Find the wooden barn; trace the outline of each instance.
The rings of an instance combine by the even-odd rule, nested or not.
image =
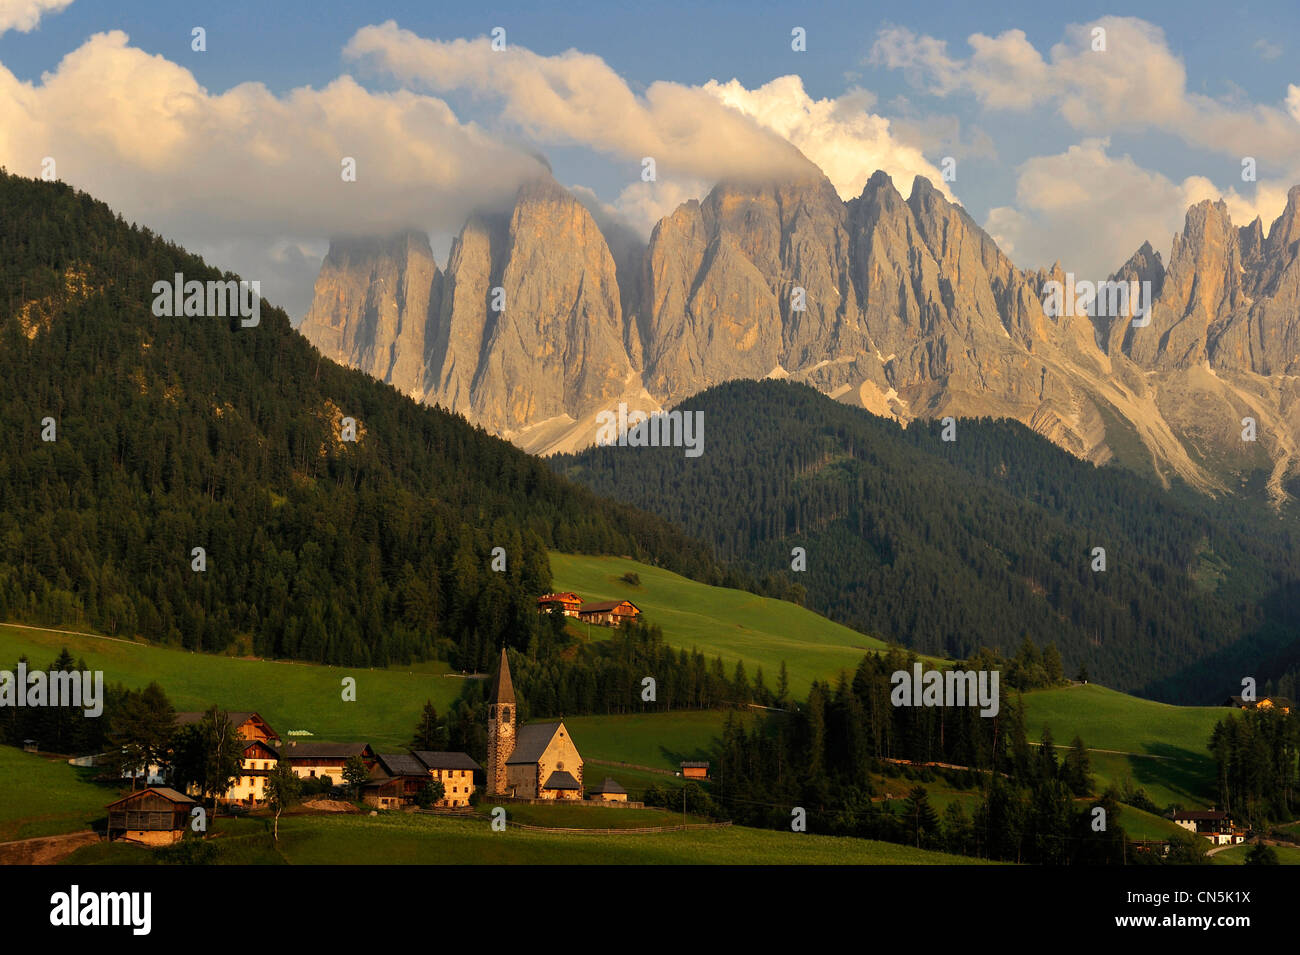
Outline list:
[[[193,799],[168,787],[150,787],[126,796],[108,805],[108,840],[121,839],[151,845],[167,845],[181,840],[190,821],[192,808],[198,803]]]
[[[707,780],[709,777],[709,769],[710,765],[708,761],[685,761],[680,764],[681,776],[688,779]]]
[[[382,808],[395,808],[414,804],[420,791],[429,781],[429,773],[425,766],[411,754],[377,754],[375,767],[372,771],[372,779],[363,786],[363,802]]]
[[[627,621],[634,619],[642,613],[635,604],[625,600],[590,602],[582,604],[578,612],[579,619],[586,623],[612,627],[616,627]]]

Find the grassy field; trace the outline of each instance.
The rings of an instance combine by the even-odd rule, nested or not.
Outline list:
[[[462,690],[464,680],[443,675],[449,672],[447,664],[430,662],[389,669],[354,669],[284,662],[230,658],[123,641],[0,625],[0,666],[9,667],[23,652],[39,667],[48,664],[65,645],[75,658],[84,658],[90,668],[104,670],[106,683],[119,682],[138,689],[157,679],[178,710],[199,710],[215,703],[231,711],[256,710],[278,731],[307,730],[320,740],[366,740],[379,747],[405,747],[416,724],[425,699],[431,699],[442,713]],[[342,701],[342,678],[351,676],[356,679],[356,702]]]
[[[229,843],[241,862],[271,862],[277,855],[291,864],[467,864],[488,865],[511,864],[977,864],[976,860],[882,842],[750,829],[741,827],[649,834],[545,833],[514,829],[494,833],[486,819],[465,819],[392,813],[375,816],[290,816],[281,820],[281,840],[278,849],[271,847],[269,835],[241,837]],[[64,860],[70,864],[113,864],[121,860],[144,861],[133,847],[103,844],[80,850]],[[605,810],[612,815],[623,810]]]
[[[566,717],[565,723],[584,758],[625,762],[677,771],[681,761],[706,758],[721,737],[725,713],[721,711],[682,711],[662,714],[631,714],[627,715]]]
[[[219,818],[212,822],[210,842],[214,855],[211,865],[280,865],[287,864],[270,835],[270,822],[263,818],[233,819]],[[155,865],[164,863],[167,857],[157,850],[120,841],[110,843],[103,842],[83,847],[61,860],[60,865]]]
[[[1186,808],[1204,808],[1213,798],[1214,767],[1207,746],[1213,726],[1227,714],[1223,708],[1173,706],[1133,697],[1096,685],[1033,691],[1025,695],[1027,709],[1026,728],[1031,741],[1038,739],[1044,724],[1049,725],[1057,746],[1067,746],[1077,732],[1092,751],[1093,774],[1101,785],[1110,782],[1118,786],[1128,776],[1161,807],[1178,801]]]
[[[569,555],[552,552],[550,556],[554,590],[578,592],[585,600],[627,599],[638,605],[650,622],[661,627],[670,646],[698,649],[710,658],[721,655],[729,668],[742,658],[752,680],[756,668],[761,665],[768,688],[774,688],[781,661],[786,661],[792,694],[803,697],[814,679],[831,679],[842,670],[853,671],[866,651],[883,649],[886,644],[788,602],[757,596],[744,591],[706,586],[661,569],[626,559]],[[639,575],[640,585],[631,585],[620,579],[627,571]],[[592,639],[606,635],[602,628],[591,627]]]
[[[1212,863],[1218,865],[1242,865],[1253,846],[1244,844],[1225,849],[1210,857]],[[1274,846],[1280,865],[1300,865],[1300,848]]]
[[[118,787],[100,785],[92,781],[95,770],[74,768],[62,760],[54,760],[6,746],[0,746],[0,842],[60,834],[89,829],[93,821],[106,817],[105,806],[116,799],[121,791]]]
[[[683,813],[654,808],[634,809],[622,809],[585,805],[562,805],[548,806],[524,804],[506,804],[508,821],[531,826],[586,829],[620,829],[682,825]],[[702,824],[712,822],[707,818],[687,815],[684,820],[690,824]],[[486,820],[489,816],[492,805],[489,799],[480,805],[480,812]]]
[[[1178,826],[1170,820],[1127,805],[1122,805],[1118,822],[1131,840],[1165,841],[1174,835],[1186,834],[1186,830]]]

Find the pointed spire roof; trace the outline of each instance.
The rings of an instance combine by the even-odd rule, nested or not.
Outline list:
[[[497,672],[493,680],[489,698],[490,704],[498,704],[507,703],[514,704],[516,700],[505,648],[503,648],[501,654],[501,661]]]

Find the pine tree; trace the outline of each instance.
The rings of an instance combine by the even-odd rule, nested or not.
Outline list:
[[[417,750],[442,751],[447,750],[448,736],[447,728],[439,722],[438,714],[433,703],[427,700],[424,706],[411,743],[409,748]]]
[[[1090,759],[1088,751],[1080,736],[1076,735],[1072,741],[1071,746],[1065,757],[1063,768],[1063,776],[1072,793],[1077,796],[1087,796],[1093,792],[1093,781],[1090,775]]]
[[[928,792],[923,786],[917,785],[910,790],[903,807],[902,814],[908,824],[917,848],[921,847],[923,834],[929,841],[929,837],[938,827],[938,816],[928,800]]]

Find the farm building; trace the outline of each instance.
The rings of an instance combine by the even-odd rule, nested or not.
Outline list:
[[[321,742],[301,743],[292,742],[279,748],[279,758],[289,763],[295,774],[302,778],[319,778],[328,775],[335,784],[343,783],[343,768],[350,758],[360,755],[368,770],[372,770],[377,762],[375,754],[367,743],[337,743]]]
[[[568,617],[577,617],[582,603],[581,597],[573,592],[545,594],[537,599],[537,604],[540,612],[547,613],[557,607]]]
[[[367,805],[381,809],[397,809],[414,802],[414,797],[406,792],[408,781],[403,777],[378,777],[368,781],[361,786],[362,801]]]
[[[241,737],[245,739],[267,742],[278,742],[279,737],[268,723],[255,712],[229,712],[227,715]],[[200,723],[207,714],[203,712],[176,712],[174,721],[178,727]]]
[[[1212,810],[1210,811],[1178,811],[1173,816],[1173,822],[1185,830],[1207,837],[1214,845],[1231,845],[1245,842],[1245,832],[1235,828],[1229,814],[1223,811]]]
[[[416,759],[409,754],[376,754],[375,764],[371,772],[371,779],[362,786],[363,801],[379,808],[394,808],[415,803],[418,794],[429,779],[427,769]]]
[[[245,745],[241,757],[241,773],[222,797],[223,801],[249,806],[258,805],[265,800],[266,778],[276,765],[279,757],[276,751],[266,742],[256,739],[248,739]]]
[[[450,807],[468,806],[475,788],[475,773],[483,771],[481,767],[465,753],[455,752],[425,751],[413,751],[413,756],[425,767],[427,776],[442,783],[444,787],[444,798],[436,805]]]
[[[1290,699],[1279,697],[1264,697],[1256,701],[1245,700],[1242,696],[1230,696],[1224,701],[1224,706],[1245,710],[1254,709],[1264,710],[1277,709],[1284,713],[1289,713],[1292,706]]]
[[[488,762],[486,769],[488,794],[534,799],[582,800],[582,759],[563,722],[529,724],[516,728],[517,702],[504,649],[489,697]]]
[[[628,798],[627,790],[610,777],[606,777],[602,783],[589,797],[592,801],[611,802],[626,802]]]
[[[455,752],[415,751],[406,754],[377,754],[371,780],[363,786],[364,801],[380,808],[392,808],[416,804],[421,789],[432,780],[442,782],[445,796],[435,805],[445,807],[466,807],[475,788],[475,773],[482,768],[466,754]]]
[[[165,845],[180,841],[190,821],[192,808],[197,805],[194,799],[172,789],[164,787],[150,787],[126,796],[108,805],[108,840],[120,839],[151,845]]]
[[[708,780],[709,766],[711,765],[706,761],[685,761],[680,764],[681,774],[684,778],[691,779]]]
[[[642,613],[640,609],[630,601],[619,600],[615,601],[589,602],[582,604],[578,611],[578,617],[583,622],[605,626],[616,627],[627,621],[633,620]]]

